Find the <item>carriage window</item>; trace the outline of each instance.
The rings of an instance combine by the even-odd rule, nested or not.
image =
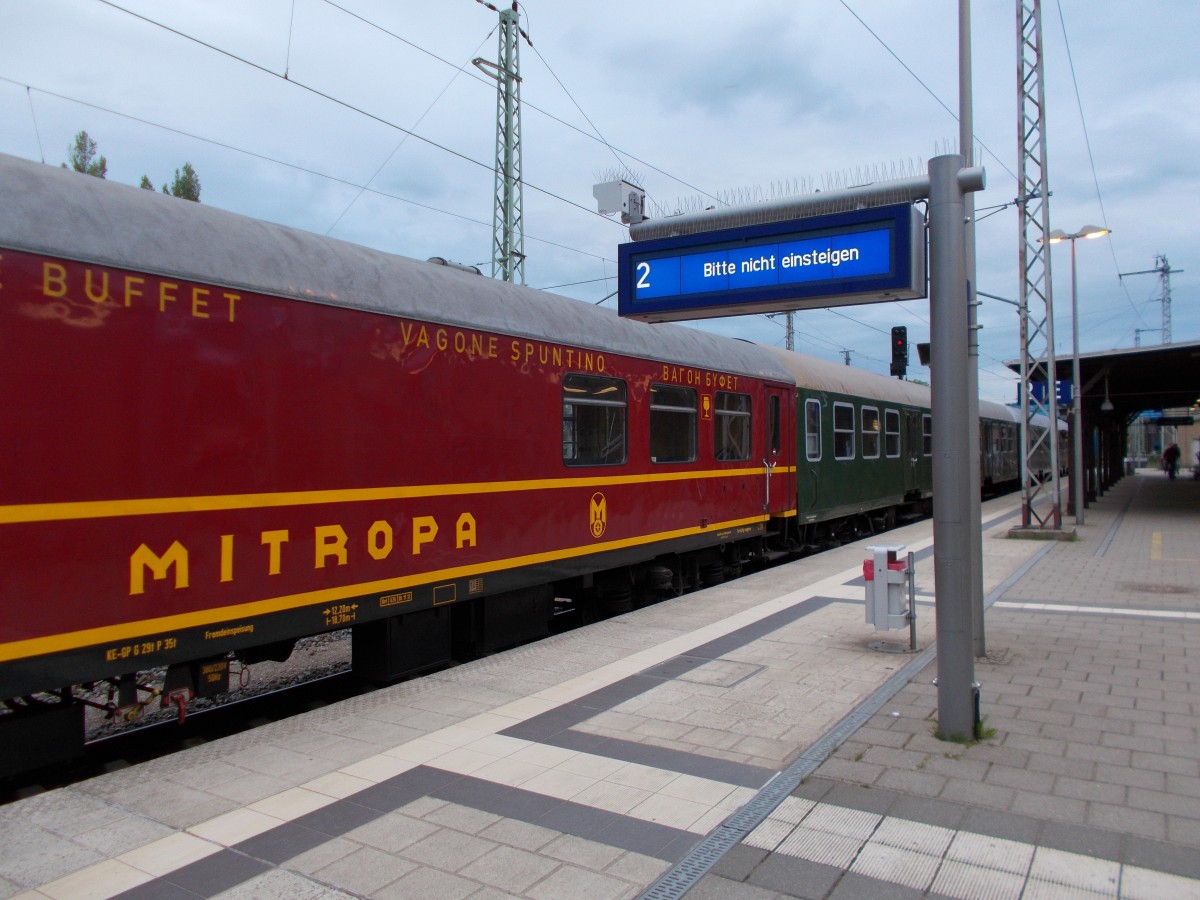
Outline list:
[[[809,398],[805,403],[805,429],[806,457],[808,461],[819,461],[822,455],[821,414],[821,405],[819,400]]]
[[[889,458],[899,458],[901,451],[900,426],[900,413],[896,410],[884,410],[885,455]]]
[[[922,437],[923,455],[927,457],[932,456],[933,449],[932,434],[932,418],[930,414],[924,414],[922,418]]]
[[[782,440],[781,435],[781,404],[779,395],[773,393],[769,398],[769,437],[770,453],[776,457],[781,451]]]
[[[563,381],[563,461],[570,466],[619,465],[626,461],[626,384],[623,380],[580,374],[565,374]]]
[[[878,408],[864,407],[861,409],[862,457],[874,459],[880,457],[880,438],[881,426]]]
[[[717,460],[742,460],[749,459],[751,455],[751,399],[749,395],[731,393],[717,391],[715,395],[714,440],[714,453]]]
[[[854,409],[851,404],[835,402],[833,412],[833,429],[835,458],[841,460],[854,458],[855,447]]]
[[[655,384],[651,388],[650,417],[650,449],[652,462],[660,463],[690,462],[696,460],[697,395],[694,389]]]

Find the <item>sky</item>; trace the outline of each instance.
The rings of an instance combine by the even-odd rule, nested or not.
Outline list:
[[[497,13],[477,0],[7,0],[0,4],[0,152],[57,165],[66,160],[76,132],[86,129],[108,162],[108,180],[137,185],[144,174],[158,187],[187,162],[199,174],[205,204],[419,259],[437,256],[490,269],[496,136],[496,84],[470,61],[498,59]],[[923,174],[931,157],[958,151],[958,3],[947,0],[747,0],[743,3],[528,0],[521,4],[522,154],[527,285],[615,308],[617,246],[628,239],[627,227],[597,212],[591,186],[621,173],[645,189],[654,215]],[[1080,348],[1083,353],[1162,342],[1163,281],[1157,273],[1120,275],[1171,266],[1172,341],[1199,341],[1200,219],[1192,213],[1200,195],[1200,71],[1194,64],[1200,4],[1170,0],[1048,0],[1042,3],[1050,228],[1072,232],[1097,224],[1113,234],[1076,245]],[[1017,0],[975,2],[971,13],[975,153],[987,172],[987,189],[976,195],[977,289],[1015,302],[1019,294]],[[905,325],[911,343],[929,340],[928,299],[796,313],[796,350],[887,374],[891,326]],[[985,297],[980,312],[980,396],[1014,403],[1018,379],[1003,363],[1020,355],[1017,307]],[[1071,355],[1071,270],[1068,244],[1051,253],[1056,354]],[[746,316],[695,323],[698,328],[783,346],[783,317]],[[908,377],[929,381],[912,351]]]

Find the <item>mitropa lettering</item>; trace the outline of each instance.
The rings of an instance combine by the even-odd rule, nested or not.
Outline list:
[[[380,520],[373,523],[362,536],[354,540],[341,524],[317,525],[312,530],[312,554],[307,561],[314,570],[348,565],[354,556],[365,562],[364,555],[375,561],[387,560],[397,548],[397,534],[390,521]],[[216,574],[218,582],[233,582],[243,567],[253,567],[269,575],[280,575],[287,566],[306,564],[298,552],[288,552],[293,536],[289,529],[261,531],[257,546],[241,549],[235,535],[221,535],[219,539],[219,568]],[[145,593],[147,575],[154,581],[170,580],[177,591],[192,586],[191,555],[187,546],[175,539],[160,553],[144,542],[131,554],[129,564],[129,595],[134,596]],[[441,529],[434,516],[418,516],[410,520],[405,548],[414,557],[438,540]],[[454,523],[454,550],[477,547],[476,518],[469,512],[463,512]]]

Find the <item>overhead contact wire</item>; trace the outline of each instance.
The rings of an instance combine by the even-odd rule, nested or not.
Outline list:
[[[242,57],[208,42],[121,6],[111,0],[97,0],[101,3],[226,57],[309,92],[313,95],[408,135],[426,144],[487,171],[493,171],[493,167],[388,120],[379,115],[355,106],[302,82],[287,78],[260,64]],[[524,179],[523,184],[537,192],[608,222],[614,221],[594,210],[538,186]]]
[[[1097,174],[1090,138],[1083,109],[1080,90],[1069,42],[1061,0],[1058,0],[1057,6],[1070,71],[1082,129],[1097,199],[1100,209],[1103,228],[1108,229],[1108,222]],[[1119,276],[1121,268],[1117,259],[1110,229],[1107,241],[1119,282],[1126,297],[1138,320],[1145,326],[1146,322],[1133,300],[1124,281]]]
[[[845,0],[838,0],[841,4],[914,79],[955,121],[959,121],[959,117],[915,72],[849,5]],[[992,151],[977,135],[972,135],[979,144],[1015,181],[1019,181],[1018,177],[997,154]]]
[[[41,88],[35,88],[22,82],[0,75],[0,80],[24,88],[28,91],[35,90],[42,94],[175,134],[244,155],[353,188],[361,188],[376,195],[401,202],[487,228],[492,227],[490,223],[384,191],[359,184],[353,181],[213,139],[209,138],[60,93]],[[607,257],[527,234],[527,239],[605,261]]]
[[[410,135],[406,133],[355,196],[325,232],[328,236],[391,161],[407,141]],[[421,114],[413,124],[415,130],[450,88],[461,73],[465,71],[466,65],[458,68],[450,80],[434,99]],[[476,54],[495,30],[493,28],[476,49]]]
[[[589,139],[603,143],[611,150],[683,186],[715,201],[720,202],[719,198],[648,162],[627,151],[614,147],[601,137],[591,134],[574,124],[566,121],[522,97],[522,108],[533,110]],[[373,28],[452,68],[458,68],[454,63],[346,8],[333,0],[321,1]],[[485,85],[490,87],[491,83],[484,78],[468,71],[467,75]],[[538,57],[546,64],[539,52]],[[537,51],[530,42],[530,47]],[[551,75],[557,79],[552,70]]]

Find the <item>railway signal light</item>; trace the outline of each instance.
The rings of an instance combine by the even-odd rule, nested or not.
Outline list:
[[[890,374],[901,378],[905,377],[908,360],[907,328],[903,326],[894,326],[891,331],[891,346],[892,352]]]

